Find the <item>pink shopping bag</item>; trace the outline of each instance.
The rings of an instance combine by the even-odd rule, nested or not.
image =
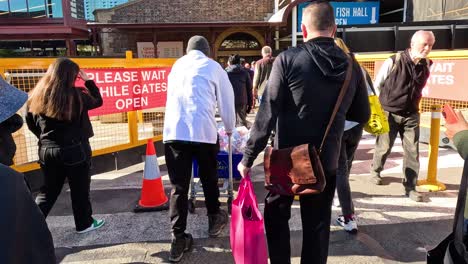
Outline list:
[[[268,261],[268,257],[266,243],[264,233],[264,221],[261,212],[259,211],[256,198],[251,180],[243,178],[240,183],[238,194],[237,198],[232,203],[231,223],[230,232],[230,238],[231,246],[235,262],[239,264],[266,264]]]

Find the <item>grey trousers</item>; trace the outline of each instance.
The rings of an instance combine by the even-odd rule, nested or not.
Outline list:
[[[371,175],[375,177],[380,177],[380,172],[383,170],[386,159],[390,153],[398,133],[401,136],[404,153],[403,162],[403,172],[404,176],[403,183],[406,191],[414,190],[416,185],[420,167],[419,158],[419,138],[420,134],[419,129],[420,119],[419,112],[406,117],[385,111],[390,127],[390,132],[382,135],[377,136],[376,145],[371,171]]]
[[[237,105],[235,106],[236,118],[236,126],[244,126],[250,129],[251,125],[251,123],[246,119],[247,115],[246,110],[247,112],[247,106],[245,105]]]

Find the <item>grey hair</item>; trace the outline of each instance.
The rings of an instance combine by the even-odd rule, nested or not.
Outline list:
[[[431,36],[435,41],[435,36],[433,32],[431,31],[419,30],[417,31],[413,34],[411,39],[411,43],[415,43],[417,39],[421,37],[422,35],[427,34],[431,35]]]
[[[272,54],[272,50],[270,46],[264,46],[261,51],[262,54],[264,55],[268,55]]]

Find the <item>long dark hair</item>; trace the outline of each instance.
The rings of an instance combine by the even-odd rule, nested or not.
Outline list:
[[[41,114],[48,117],[64,121],[71,121],[75,116],[80,114],[82,109],[82,102],[77,90],[74,86],[75,81],[79,73],[80,69],[76,63],[67,58],[58,58],[55,62],[50,65],[46,73],[39,81],[31,92],[28,101],[29,112],[36,114]],[[73,109],[77,109],[76,104],[78,104],[79,111],[78,113]]]

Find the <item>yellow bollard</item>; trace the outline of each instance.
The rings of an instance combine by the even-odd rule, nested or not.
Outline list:
[[[429,159],[428,166],[427,179],[418,181],[418,187],[422,188],[432,192],[445,190],[446,186],[442,183],[437,181],[437,169],[438,153],[439,145],[440,127],[441,109],[441,105],[432,105],[431,108],[431,121],[429,149]]]

